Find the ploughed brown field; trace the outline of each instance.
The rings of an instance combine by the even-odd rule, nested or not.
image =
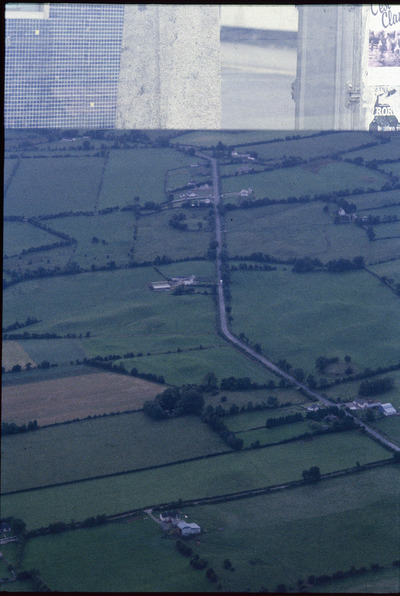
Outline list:
[[[37,419],[39,426],[79,418],[113,412],[136,409],[140,409],[145,401],[152,399],[166,387],[137,378],[108,372],[100,372],[93,374],[76,376],[6,387],[2,388],[2,421],[23,424]]]

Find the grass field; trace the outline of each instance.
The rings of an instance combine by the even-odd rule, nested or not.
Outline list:
[[[387,172],[392,174],[396,176],[400,176],[400,162],[396,162],[396,163],[387,164],[383,164],[379,167]],[[400,159],[400,146],[398,152],[398,156]]]
[[[358,210],[369,209],[377,207],[380,208],[386,205],[399,205],[399,195],[397,190],[389,190],[391,191],[366,193],[357,195],[357,194],[351,196],[351,203],[355,203]],[[378,215],[379,211],[375,212],[375,214]]]
[[[150,517],[143,515],[137,519],[125,523],[111,524],[100,528],[86,529],[57,535],[40,537],[29,541],[27,545],[24,563],[28,568],[36,567],[40,569],[43,578],[53,590],[68,592],[190,592],[209,592],[215,587],[206,579],[204,571],[196,571],[189,565],[188,560],[175,549],[173,540],[163,540],[163,532]]]
[[[61,339],[42,339],[21,340],[19,344],[30,356],[35,362],[40,363],[44,360],[48,361],[52,364],[68,364],[72,361],[81,360],[87,356],[80,339],[63,338]]]
[[[99,371],[89,366],[74,364],[76,365],[61,365],[57,367],[45,369],[34,368],[27,371],[23,371],[23,374],[13,373],[9,373],[2,376],[1,384],[3,388],[32,383],[63,378],[70,378],[78,375],[91,374],[95,374]]]
[[[222,179],[222,193],[236,192],[249,187],[254,188],[256,198],[262,198],[267,197],[274,200],[283,199],[293,196],[300,196],[304,194],[311,195],[348,188],[364,187],[379,188],[388,180],[386,176],[378,172],[373,172],[346,162],[327,161],[315,162],[311,165],[307,164],[258,174],[248,174],[237,177]]]
[[[246,431],[261,426],[265,427],[266,420],[269,418],[276,418],[299,412],[304,413],[304,408],[298,405],[296,406],[292,406],[280,408],[268,409],[258,411],[254,410],[229,416],[224,418],[225,423],[228,427],[228,428],[234,432]],[[273,429],[268,429],[269,431]]]
[[[183,424],[179,419],[154,422],[141,412],[84,421],[42,429],[24,434],[2,437],[2,492],[18,490],[55,483],[81,479],[172,462],[179,460],[228,450],[222,439],[197,417],[186,417]],[[179,435],[179,441],[175,440]]]
[[[266,140],[279,139],[283,139],[287,136],[293,134],[293,131],[255,131],[202,131],[187,133],[176,137],[170,142],[173,144],[183,144],[208,147],[215,145],[221,142],[228,146],[234,147],[238,144],[258,142]],[[306,136],[311,133],[307,131],[299,131],[299,135]]]
[[[37,420],[39,426],[93,415],[141,408],[145,400],[153,398],[164,389],[163,386],[140,379],[108,372],[98,372],[94,369],[95,374],[90,374],[76,376],[3,387],[2,392],[2,419],[6,422],[26,423],[32,420]]]
[[[134,196],[139,196],[142,204],[146,201],[162,202],[166,200],[164,185],[166,173],[169,169],[190,165],[194,161],[198,162],[199,158],[188,156],[173,149],[164,148],[141,149],[117,150],[111,152],[106,167],[99,203],[99,208],[119,205],[121,207],[127,204],[134,204]]]
[[[24,222],[16,222],[4,221],[3,228],[3,248],[4,254],[9,256],[17,254],[31,247],[36,247],[51,244],[59,241],[60,239],[49,233]]]
[[[299,156],[304,159],[308,159],[330,154],[336,151],[348,150],[372,141],[368,132],[331,132],[322,136],[285,141],[284,143],[272,143],[264,145],[250,145],[245,148],[246,152],[256,151],[261,159],[279,158],[285,156]]]
[[[129,252],[133,245],[133,238],[135,222],[133,214],[129,212],[118,212],[99,216],[78,216],[49,220],[49,225],[56,230],[69,234],[77,240],[77,244],[74,250],[73,260],[78,262],[82,267],[88,268],[93,264],[98,266],[105,265],[113,259],[118,265],[129,262]],[[100,242],[93,242],[92,238],[97,238]]]
[[[63,268],[73,257],[75,245],[71,245],[49,250],[30,253],[9,258],[4,261],[4,266],[5,270],[2,276],[7,276],[7,270],[16,270],[20,275],[27,271],[37,270],[41,267],[49,269]],[[54,240],[56,241],[55,237],[53,236]]]
[[[248,402],[251,401],[255,405],[258,403],[267,402],[269,396],[276,397],[280,405],[289,404],[300,404],[306,401],[305,397],[295,389],[289,388],[284,389],[278,388],[272,389],[260,389],[249,391],[239,391],[227,392],[221,391],[215,396],[205,394],[205,405],[212,404],[214,407],[220,403],[227,411],[233,403],[240,407],[243,405],[247,406]],[[274,411],[272,409],[267,411],[267,413]],[[227,399],[221,402],[222,397]],[[275,382],[277,379],[275,376]]]
[[[19,342],[11,340],[4,340],[2,343],[2,367],[4,367],[5,371],[10,371],[14,365],[20,365],[23,369],[29,362],[32,366],[36,366],[36,362],[32,360],[32,359]]]
[[[260,591],[262,586],[273,592],[279,583],[284,583],[297,592],[297,579],[307,580],[308,575],[331,574],[339,569],[348,570],[353,565],[360,567],[376,562],[389,567],[398,556],[398,544],[399,524],[397,499],[400,478],[398,469],[391,467],[373,470],[361,474],[323,482],[316,486],[303,487],[277,494],[215,505],[202,506],[186,510],[206,532],[200,536],[200,544],[196,551],[203,557],[212,561],[223,585],[224,591]],[[228,557],[235,568],[235,573],[222,571],[222,561]],[[393,578],[389,584],[396,593],[400,583]],[[330,591],[341,591],[339,583],[330,583]],[[364,577],[365,583],[372,580],[380,574],[372,574]]]
[[[360,577],[345,579],[329,586],[320,586],[314,590],[310,590],[310,592],[325,593],[330,593],[334,587],[336,592],[345,593],[376,593],[380,594],[385,593],[398,593],[400,589],[400,574],[397,567],[382,570],[375,574],[370,574],[365,577]]]
[[[315,373],[314,367],[316,358],[321,355],[343,357],[349,354],[357,370],[398,363],[399,338],[398,298],[377,280],[365,272],[349,272],[345,274],[312,273],[308,274],[295,274],[280,267],[276,272],[232,272],[232,310],[233,318],[232,329],[237,335],[244,331],[252,342],[259,342],[265,354],[276,361],[284,357],[294,367],[303,367],[307,373]],[[380,304],[380,309],[376,310],[376,304]],[[373,349],[371,349],[371,338],[373,338]]]
[[[331,216],[323,211],[323,204],[318,202],[300,205],[272,205],[255,209],[242,209],[228,212],[225,217],[225,226],[227,233],[228,248],[231,256],[244,255],[260,251],[281,259],[300,258],[307,256],[318,258],[323,262],[340,258],[352,258],[362,254],[369,263],[386,256],[388,249],[390,255],[396,254],[396,241],[387,246],[380,247],[380,243],[370,242],[364,230],[351,224],[335,225]],[[386,229],[387,225],[381,227]]]
[[[138,225],[138,232],[134,247],[134,259],[138,261],[152,260],[159,256],[166,255],[174,259],[192,257],[205,256],[211,239],[210,232],[210,225],[208,219],[208,209],[198,208],[174,211],[170,210],[140,218]],[[186,218],[185,222],[188,226],[188,230],[184,231],[173,228],[167,223],[176,212],[184,214]],[[200,223],[201,231],[197,224]]]
[[[207,179],[211,178],[211,171],[209,167],[206,167],[206,163],[204,161],[204,166],[196,167],[187,167],[172,169],[167,172],[166,185],[167,190],[171,189],[180,188],[187,185],[191,180],[198,184],[203,184]],[[192,164],[203,163],[196,157],[193,158]]]
[[[97,190],[100,180],[104,159],[100,158],[80,156],[82,157],[22,159],[17,174],[13,179],[6,195],[4,205],[4,215],[22,215],[26,217],[72,210],[90,210],[94,208]]]
[[[384,417],[372,423],[372,426],[382,433],[385,436],[392,440],[398,445],[400,446],[400,418],[397,414],[397,416]],[[387,403],[386,400],[382,400],[384,404]]]
[[[237,452],[204,460],[184,463],[173,466],[81,483],[6,496],[1,496],[2,516],[22,517],[31,529],[60,520],[81,519],[100,513],[111,514],[182,499],[198,498],[245,490],[300,479],[303,470],[314,465],[319,466],[322,473],[354,466],[358,460],[362,465],[368,462],[389,458],[390,453],[364,435],[353,432],[318,437],[311,441],[299,442],[256,450]]]
[[[383,276],[394,279],[396,283],[400,283],[400,273],[399,260],[397,259],[380,264],[376,265],[370,267],[371,271],[382,277]]]
[[[390,134],[391,141],[388,143],[384,143],[374,147],[352,151],[347,157],[352,159],[361,156],[365,161],[391,159],[400,159],[400,148],[399,135],[395,132]],[[385,167],[384,163],[381,167]],[[393,164],[385,164],[390,166]],[[371,141],[376,139],[371,138]]]
[[[331,388],[325,389],[324,392],[328,397],[336,400],[340,398],[342,402],[351,401],[358,397],[358,391],[361,381],[350,382],[337,385]],[[400,380],[400,371],[389,372],[381,376],[372,377],[375,379],[389,377],[394,379],[394,385],[393,389],[376,397],[378,401],[382,401],[382,403],[391,402],[395,408],[400,408],[400,398],[399,394]]]

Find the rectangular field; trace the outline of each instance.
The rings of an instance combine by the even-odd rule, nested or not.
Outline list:
[[[20,222],[4,221],[3,226],[3,245],[4,255],[10,256],[18,254],[32,247],[37,247],[58,242],[60,239],[46,231],[33,226],[25,222]],[[7,266],[7,261],[5,261],[5,266]]]
[[[81,339],[65,338],[59,338],[57,339],[34,339],[20,340],[20,344],[35,362],[40,363],[44,360],[48,361],[52,364],[69,364],[76,361],[77,359],[81,360],[87,356],[82,343]],[[32,333],[33,331],[34,327],[32,327]]]
[[[309,164],[250,175],[235,176],[222,180],[222,193],[238,192],[242,189],[253,188],[257,199],[267,197],[273,200],[285,199],[291,196],[296,197],[307,194],[311,195],[339,190],[347,188],[351,189],[365,186],[373,188],[379,188],[387,181],[387,177],[379,172],[373,172],[346,162],[322,162],[319,168],[315,162],[310,168]],[[238,198],[232,201],[237,202]],[[233,200],[228,197],[228,201]]]
[[[81,519],[101,513],[111,514],[173,501],[219,495],[301,479],[302,471],[312,466],[319,466],[322,473],[354,466],[358,460],[362,466],[367,462],[390,458],[389,452],[366,436],[353,432],[315,438],[311,441],[299,442],[256,450],[238,452],[157,469],[63,486],[5,496],[1,500],[3,517],[11,515],[23,518],[31,529],[60,520]],[[67,458],[64,453],[62,462]],[[157,430],[157,437],[162,437]],[[102,454],[95,454],[98,459]],[[44,431],[35,431],[39,434]]]
[[[4,209],[5,215],[21,215],[26,217],[72,210],[92,210],[95,205],[97,190],[99,185],[104,162],[104,158],[79,156],[81,157],[23,159],[16,174],[11,183],[5,198]]]
[[[142,379],[106,372],[98,372],[94,368],[94,374],[90,374],[42,381],[13,386],[3,387],[2,392],[2,421],[7,422],[13,422],[21,424],[36,420],[40,426],[88,416],[100,415],[107,413],[135,409],[140,409],[146,400],[152,399],[163,390],[163,386]]]
[[[100,195],[99,208],[103,208],[117,205],[121,207],[127,204],[133,204],[135,195],[139,197],[141,205],[148,201],[162,202],[166,200],[164,185],[166,173],[169,169],[190,165],[194,160],[199,162],[199,158],[194,158],[170,148],[146,148],[142,149],[115,150],[110,153],[105,172],[103,184]]]
[[[329,399],[337,400],[339,397],[342,402],[351,401],[358,397],[358,390],[362,380],[339,384],[325,390],[324,391]],[[382,375],[373,376],[373,379],[379,379],[389,377],[393,379],[394,383],[393,389],[389,391],[376,396],[377,401],[384,403],[390,402],[396,409],[400,409],[400,397],[399,393],[400,381],[400,370],[396,370]]]
[[[88,478],[172,462],[190,457],[200,456],[228,449],[220,437],[212,431],[196,417],[186,417],[183,424],[180,419],[153,422],[141,412],[135,413],[84,421],[42,429],[24,434],[2,437],[2,492],[18,490],[55,483]],[[179,435],[179,441],[174,440]]]
[[[36,366],[36,362],[32,360],[32,359],[29,355],[20,344],[19,342],[11,340],[4,340],[2,343],[2,365],[6,372],[11,370],[13,366],[18,365],[24,369],[28,363],[32,366]]]
[[[377,280],[364,271],[349,272],[342,274],[314,273],[296,274],[279,267],[277,271],[265,272],[244,272],[236,271],[232,273],[232,331],[238,335],[244,331],[252,342],[259,342],[265,354],[275,361],[285,358],[294,367],[302,367],[307,373],[315,374],[315,361],[319,355],[344,357],[349,354],[357,371],[363,371],[366,367],[375,368],[398,363],[400,328],[398,297]]]

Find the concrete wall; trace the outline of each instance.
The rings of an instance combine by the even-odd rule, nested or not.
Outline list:
[[[122,46],[116,128],[219,128],[221,123],[220,44],[219,5],[134,4],[125,6],[125,18]]]

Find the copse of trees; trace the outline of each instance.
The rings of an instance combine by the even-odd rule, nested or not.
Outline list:
[[[273,418],[268,418],[266,421],[266,428],[272,428],[301,421],[304,420],[302,413],[298,412],[297,413],[291,414],[284,416]]]
[[[394,386],[394,382],[393,378],[389,377],[384,377],[386,378],[367,380],[363,381],[360,385],[358,391],[358,395],[365,397],[377,395],[390,391]]]
[[[204,399],[202,394],[198,387],[190,386],[184,386],[182,387],[169,387],[163,392],[157,395],[154,400],[145,402],[143,406],[144,413],[151,418],[157,420],[181,416],[188,414],[195,414],[200,412],[204,405]]]

